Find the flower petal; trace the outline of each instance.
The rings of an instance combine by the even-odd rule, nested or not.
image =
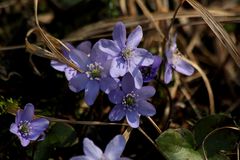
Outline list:
[[[125,147],[126,143],[125,138],[121,135],[116,135],[108,144],[106,147],[104,154],[107,158],[111,160],[115,160],[119,159]]]
[[[144,100],[141,100],[137,101],[137,109],[139,114],[146,116],[154,116],[152,115],[156,114],[156,110],[154,106],[150,103]]]
[[[52,67],[56,70],[64,72],[66,67],[67,67],[67,65],[55,60],[51,60],[51,62],[50,62]]]
[[[127,39],[127,48],[128,48],[132,49],[137,47],[141,41],[141,40],[143,36],[142,28],[141,26],[137,26],[129,35]]]
[[[87,156],[82,155],[84,156],[75,156],[69,159],[72,160],[95,160]]]
[[[12,123],[10,127],[10,132],[16,135],[18,135],[18,128],[17,124],[13,123]]]
[[[118,45],[117,42],[110,40],[104,39],[102,39],[98,41],[97,46],[99,50],[99,52],[102,52],[102,54],[107,54],[113,57],[115,57],[119,55],[121,51],[121,50]]]
[[[133,111],[129,112],[129,110],[126,114],[126,118],[129,125],[133,128],[138,128],[139,126],[139,120],[140,116],[138,115],[137,111]]]
[[[145,86],[140,89],[135,91],[139,98],[140,99],[146,100],[147,99],[151,97],[155,94],[156,91],[154,87],[150,86]]]
[[[95,101],[98,95],[100,86],[99,87],[99,82],[95,80],[92,80],[88,81],[88,82],[85,89],[85,94],[84,99],[88,105],[92,105]]]
[[[38,119],[34,119],[31,123],[32,130],[30,131],[32,131],[29,136],[29,139],[32,140],[36,140],[44,130],[46,130],[49,124],[49,121],[47,119],[43,118],[36,118]]]
[[[128,66],[126,61],[121,57],[115,57],[112,61],[111,67],[110,70],[110,74],[113,78],[123,76],[127,73]]]
[[[112,77],[105,77],[107,78],[102,78],[100,82],[100,86],[101,90],[107,94],[112,90],[117,88],[118,84]]]
[[[152,68],[159,68],[160,65],[162,61],[162,58],[159,56],[153,56],[154,60],[153,65],[152,63]]]
[[[165,84],[168,84],[172,79],[172,68],[170,64],[166,63],[165,66],[164,80]]]
[[[20,141],[22,146],[25,147],[30,143],[30,140],[26,139],[22,137],[19,137]]]
[[[24,121],[25,121],[25,120],[30,122],[32,120],[34,113],[34,108],[33,104],[29,103],[28,102],[25,106],[21,116],[21,120]]]
[[[108,95],[109,100],[113,103],[116,104],[120,104],[121,103],[124,96],[124,93],[119,89],[114,89],[116,90],[112,90]]]
[[[77,65],[78,65],[78,66],[80,69],[85,71],[86,69],[87,71],[87,64],[91,63],[90,62],[90,59],[87,54],[79,50],[73,49],[72,48],[70,55],[69,55],[71,60]]]
[[[90,55],[92,45],[90,41],[85,41],[81,43],[76,47],[76,48],[81,51],[88,55],[89,53]]]
[[[142,87],[143,83],[143,79],[141,71],[137,68],[136,68],[132,71],[134,72],[130,72],[132,76],[134,79],[134,83],[136,88],[139,89]]]
[[[83,143],[83,150],[85,155],[90,158],[95,160],[100,159],[103,153],[101,149],[93,143],[93,141],[87,138],[84,138]]]
[[[112,121],[119,121],[123,119],[123,118],[126,114],[124,110],[124,106],[122,104],[118,104],[114,106],[114,107],[109,114],[109,120]]]
[[[100,42],[101,40],[97,42],[93,45],[90,56],[91,61],[94,62],[105,64],[106,61],[109,60],[111,63],[111,59],[107,59],[109,58],[107,57],[113,57],[108,55],[110,54],[108,54],[104,52],[100,49],[101,42]]]
[[[22,114],[23,112],[24,111],[19,109],[16,114],[15,121],[16,125],[17,123],[18,125],[21,120]]]
[[[119,47],[121,48],[125,48],[126,38],[126,30],[125,26],[122,22],[118,22],[118,24],[117,22],[113,30],[112,36],[114,41],[116,41]]]
[[[77,71],[74,69],[70,67],[67,67],[65,70],[65,75],[68,81],[73,78],[73,77],[77,75]]]
[[[86,86],[88,81],[89,81],[89,80],[86,74],[84,73],[80,73],[78,74],[69,81],[69,87],[71,91],[76,92],[76,93],[81,91],[81,90],[85,89]]]
[[[144,49],[140,48],[136,48],[135,50],[134,48],[133,54],[133,58],[132,58],[135,64],[139,66],[149,66],[153,64],[154,60],[154,56],[152,55],[153,54]]]
[[[174,68],[176,71],[188,76],[192,75],[194,72],[194,68],[188,63],[180,59],[178,59],[178,61],[175,65],[174,63]]]
[[[135,89],[135,86],[133,77],[129,72],[127,73],[123,76],[121,86],[122,84],[122,89],[124,93],[129,93]]]

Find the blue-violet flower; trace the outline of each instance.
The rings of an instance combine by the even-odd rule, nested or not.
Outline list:
[[[99,147],[95,145],[93,141],[87,138],[84,138],[83,143],[83,151],[85,155],[79,156],[75,156],[70,159],[71,160],[131,160],[127,158],[122,158],[120,157],[125,147],[126,143],[126,142],[123,136],[121,135],[116,135],[108,144],[103,154],[102,150]]]
[[[156,76],[159,69],[159,67],[162,61],[162,58],[159,56],[154,56],[154,61],[152,65],[148,66],[144,66],[140,67],[140,70],[142,74],[143,78],[143,82],[149,82]]]
[[[165,64],[165,68],[164,81],[167,85],[171,80],[172,78],[172,69],[176,70],[178,72],[188,76],[192,75],[194,72],[194,68],[188,63],[181,59],[182,54],[178,51],[176,41],[176,34],[174,37],[169,39],[169,40],[166,44],[166,48],[165,53],[167,60]]]
[[[154,87],[150,86],[145,86],[139,89],[135,88],[134,83],[133,76],[132,78],[131,74],[127,73],[122,79],[121,86],[121,88],[118,88],[110,92],[108,96],[110,101],[115,104],[116,104],[109,114],[109,117],[110,121],[117,121],[121,120],[125,115],[129,125],[134,128],[140,127],[139,126],[139,121],[140,115],[147,116],[153,116],[156,112],[154,106],[150,103],[146,101],[155,94],[155,90]]]
[[[129,35],[127,39],[126,36],[126,30],[125,26],[122,22],[118,22],[115,26],[112,34],[113,40],[101,39],[98,44],[99,52],[103,53],[108,55],[108,59],[111,60],[110,74],[113,78],[116,77],[124,76],[127,72],[130,72],[134,79],[135,85],[138,89],[142,87],[143,82],[143,78],[141,73],[139,69],[139,66],[148,66],[152,64],[153,62],[153,55],[149,52],[146,50],[142,48],[137,48],[143,36],[143,34],[141,26],[137,26]]]
[[[92,105],[96,99],[100,90],[101,90],[107,94],[113,89],[117,87],[117,80],[113,79],[109,74],[109,70],[110,64],[107,60],[106,62],[106,56],[98,56],[95,45],[94,45],[92,49],[90,44],[85,50],[88,50],[88,52],[85,52],[81,50],[76,50],[78,51],[74,54],[70,54],[70,58],[83,72],[79,73],[79,72],[73,77],[69,80],[69,88],[74,92],[79,92],[83,90],[85,90],[84,100],[85,100],[88,105]]]
[[[25,147],[26,146],[31,142],[29,141],[34,141],[40,138],[39,140],[43,140],[44,138],[44,130],[46,130],[49,124],[49,122],[47,119],[43,118],[39,118],[33,119],[34,113],[34,107],[31,103],[27,103],[29,104],[26,104],[23,111],[22,110],[18,110],[16,115],[15,122],[16,123],[12,123],[10,127],[10,132],[11,132],[16,135],[17,135],[21,142],[21,145]]]

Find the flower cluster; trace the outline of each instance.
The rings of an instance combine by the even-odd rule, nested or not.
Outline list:
[[[165,47],[165,54],[162,58],[158,55],[154,55],[145,49],[138,47],[143,36],[143,32],[141,26],[137,26],[127,37],[125,25],[121,22],[118,22],[113,29],[112,40],[108,39],[101,39],[92,46],[91,42],[85,41],[79,44],[76,48],[68,43],[65,44],[68,49],[64,48],[62,50],[63,56],[68,60],[75,64],[79,68],[80,72],[69,66],[55,60],[51,60],[51,66],[58,71],[64,72],[69,86],[70,90],[77,93],[84,90],[84,100],[89,105],[93,105],[100,91],[108,95],[109,101],[115,105],[109,113],[109,121],[120,121],[125,117],[128,124],[133,128],[138,128],[140,124],[140,116],[152,116],[156,114],[156,109],[149,101],[151,97],[156,93],[155,88],[151,86],[144,86],[144,84],[154,79],[157,75],[162,62],[166,63],[165,64],[164,81],[167,85],[172,79],[172,75],[173,69],[185,75],[192,75],[194,71],[193,67],[181,58],[182,55],[178,51],[176,41],[176,35],[168,40]],[[44,139],[44,132],[47,128],[49,124],[48,120],[44,118],[34,118],[34,106],[28,102],[23,111],[19,109],[16,115],[15,122],[11,124],[10,131],[18,136],[23,147],[27,146],[32,141]],[[117,135],[108,144],[104,152],[98,147],[89,138],[84,138],[83,143],[83,149],[84,155],[72,157],[71,160],[129,160],[129,158],[120,158],[126,144],[125,138],[121,135]]]
[[[16,123],[12,123],[10,127],[10,132],[11,132],[16,135],[17,135],[21,142],[21,145],[25,147],[26,146],[31,142],[29,141],[42,140],[43,140],[45,136],[44,132],[47,128],[49,124],[49,122],[47,119],[43,118],[38,118],[34,119],[34,107],[31,103],[27,103],[29,104],[26,104],[23,111],[22,110],[18,110],[16,115],[15,122]]]
[[[69,82],[69,86],[70,90],[77,93],[84,90],[84,100],[89,105],[93,105],[98,95],[100,90],[107,94],[108,94],[109,100],[115,105],[109,115],[109,121],[119,121],[126,117],[128,123],[131,127],[136,128],[139,126],[139,119],[141,115],[146,116],[153,116],[156,112],[154,106],[147,101],[155,94],[155,89],[151,86],[143,86],[143,82],[150,82],[157,74],[162,61],[165,61],[165,72],[164,81],[166,84],[170,82],[172,78],[172,68],[177,71],[186,75],[191,75],[194,71],[193,67],[181,59],[178,54],[174,54],[177,53],[176,36],[168,41],[165,48],[166,48],[164,59],[158,55],[154,55],[145,49],[138,47],[143,36],[143,32],[141,26],[137,26],[127,37],[125,25],[121,22],[117,22],[113,30],[112,39],[101,39],[93,45],[88,41],[83,42],[75,48],[71,45],[67,43],[66,45],[70,50],[63,49],[63,55],[81,69],[81,73],[66,65],[55,61],[51,61],[52,67],[60,71],[65,72],[66,77]]]

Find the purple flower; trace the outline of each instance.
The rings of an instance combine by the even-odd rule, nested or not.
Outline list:
[[[145,86],[140,89],[136,89],[134,85],[134,81],[132,76],[128,73],[123,77],[121,84],[121,91],[119,88],[110,92],[108,96],[109,96],[109,100],[113,103],[116,104],[112,110],[109,115],[109,119],[112,121],[117,121],[121,120],[125,115],[129,125],[134,128],[137,128],[139,125],[139,121],[140,115],[149,116],[153,116],[156,112],[154,106],[150,103],[146,101],[155,94],[155,89],[151,86]]]
[[[43,136],[40,140],[42,140],[44,139],[44,130],[46,130],[49,124],[49,122],[47,119],[43,118],[39,118],[33,119],[34,113],[34,107],[31,103],[27,103],[29,104],[26,104],[23,111],[22,110],[18,110],[16,115],[15,122],[16,123],[12,123],[10,127],[10,132],[17,135],[21,142],[21,145],[25,147],[26,146],[31,142],[29,141],[34,141],[38,139],[41,136]]]
[[[126,143],[126,142],[123,136],[121,135],[116,135],[108,144],[105,149],[104,154],[101,149],[93,143],[93,141],[87,138],[84,138],[83,143],[83,151],[85,155],[72,157],[70,160],[130,160],[127,158],[120,158],[121,155],[125,147]]]
[[[139,69],[139,66],[148,66],[152,64],[153,62],[153,55],[149,52],[146,50],[142,48],[137,48],[143,36],[143,34],[141,26],[137,26],[129,35],[127,39],[126,36],[126,29],[123,23],[122,22],[118,22],[115,26],[112,34],[113,40],[101,39],[98,44],[99,53],[100,52],[108,55],[108,59],[112,60],[111,61],[110,75],[113,77],[117,77],[124,76],[128,71],[134,78],[134,80],[136,88],[141,88],[143,83],[143,78],[141,73]]]
[[[85,100],[88,105],[92,105],[96,99],[100,90],[108,94],[111,90],[117,87],[117,81],[110,76],[109,75],[109,71],[110,63],[106,60],[106,56],[98,56],[94,45],[92,49],[90,45],[89,47],[84,50],[88,50],[88,52],[79,50],[74,54],[70,54],[70,58],[83,72],[77,74],[69,80],[69,88],[74,92],[79,92],[83,90],[85,90],[84,100]]]
[[[160,65],[162,61],[162,58],[159,56],[154,56],[154,61],[152,65],[150,66],[144,66],[140,67],[140,70],[143,76],[143,82],[149,82],[156,76]]]
[[[180,52],[178,52],[176,41],[176,34],[173,38],[169,38],[171,39],[167,42],[165,53],[167,60],[166,64],[165,62],[165,67],[164,82],[167,84],[171,81],[172,77],[172,69],[176,70],[178,72],[188,76],[192,75],[194,72],[194,68],[188,63],[181,59],[181,55],[182,56]]]

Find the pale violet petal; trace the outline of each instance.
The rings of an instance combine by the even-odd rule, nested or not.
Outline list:
[[[139,89],[142,87],[143,83],[143,79],[141,71],[137,68],[136,68],[132,71],[134,72],[130,72],[132,76],[134,79],[134,83],[136,88]]]
[[[34,119],[31,123],[31,125],[32,129],[30,134],[29,137],[30,140],[35,140],[41,135],[44,130],[46,130],[49,124],[49,121],[47,119],[43,118],[36,118],[38,119]]]
[[[28,102],[25,106],[21,116],[21,120],[24,121],[25,121],[25,120],[30,122],[32,120],[34,113],[34,108],[33,104],[29,103]]]
[[[115,57],[119,55],[121,51],[121,50],[117,44],[118,43],[112,40],[102,39],[100,40],[99,40],[97,44],[98,44],[97,46],[100,52],[102,52],[102,54],[107,54],[113,57]]]
[[[121,48],[125,48],[126,38],[126,30],[125,26],[122,22],[118,22],[118,24],[117,22],[113,30],[112,36],[114,41],[116,41],[119,47]]]
[[[101,149],[97,146],[95,145],[93,141],[87,138],[84,138],[83,143],[83,149],[84,153],[86,156],[95,160],[97,160],[101,158],[103,153]]]
[[[121,57],[115,57],[112,61],[111,67],[110,70],[110,74],[113,78],[123,76],[127,73],[128,66],[127,61],[126,61]]]
[[[72,160],[96,160],[87,156],[82,155],[84,156],[75,156],[69,159]]]
[[[126,117],[127,121],[129,125],[133,128],[138,128],[139,126],[139,120],[140,116],[138,115],[137,111],[130,111],[132,112],[128,111],[127,110]]]
[[[66,67],[67,67],[67,65],[55,60],[51,60],[51,65],[54,69],[59,71],[64,72]]]
[[[125,138],[121,135],[116,135],[108,144],[106,147],[105,152],[104,150],[104,155],[110,160],[118,160],[120,157],[125,147],[126,143]]]
[[[118,83],[111,77],[105,77],[107,78],[102,78],[100,82],[100,86],[101,90],[107,94],[112,90],[117,88],[118,87]]]
[[[113,103],[116,104],[120,104],[121,103],[124,96],[124,93],[119,89],[114,89],[116,90],[112,90],[108,95],[109,100]]]
[[[139,98],[140,99],[144,99],[145,100],[151,97],[155,94],[156,91],[154,87],[150,86],[144,86],[140,89],[135,91]]]
[[[85,89],[86,86],[88,81],[89,81],[89,80],[86,74],[84,73],[80,73],[78,74],[69,81],[69,87],[71,91],[76,92],[76,93],[81,91],[81,90]]]
[[[194,68],[188,63],[180,59],[179,58],[176,64],[174,64],[174,69],[178,72],[188,76],[192,75],[194,72]]]
[[[124,106],[122,104],[118,104],[114,106],[114,107],[109,114],[109,120],[112,121],[119,121],[123,119],[123,118],[126,114],[124,110]]]
[[[168,84],[172,79],[172,68],[170,64],[166,63],[165,66],[164,80],[165,84]]]
[[[84,53],[88,55],[89,54],[91,53],[91,49],[92,45],[90,41],[85,41],[81,43],[76,47],[76,48]]]
[[[30,143],[30,140],[24,138],[20,136],[19,137],[20,141],[22,146],[25,147]]]
[[[21,120],[21,116],[22,117],[23,110],[19,109],[16,114],[15,121],[16,125],[17,123],[18,125]]]
[[[80,50],[72,49],[70,55],[69,55],[71,60],[82,70],[85,70],[83,71],[87,70],[87,64],[91,63],[90,62],[90,57],[89,59],[88,55],[81,51]]]
[[[153,54],[144,49],[140,48],[136,48],[133,52],[133,57],[132,59],[136,65],[141,66],[149,66],[153,64],[154,60],[154,56],[152,55]]]
[[[18,135],[18,128],[17,124],[13,123],[12,123],[10,127],[10,132],[16,135]]]
[[[99,87],[99,82],[96,80],[90,80],[89,82],[88,80],[87,86],[86,84],[84,99],[88,105],[90,105],[94,104],[95,101],[99,93],[100,85]]]
[[[152,116],[156,114],[156,110],[154,106],[150,103],[144,100],[138,100],[137,103],[137,107],[136,105],[139,114],[146,116]]]
[[[65,70],[65,75],[68,81],[73,78],[73,77],[77,75],[77,71],[74,69],[70,67],[67,67]]]
[[[141,40],[143,36],[142,28],[141,26],[137,26],[129,35],[127,39],[127,45],[126,43],[127,48],[128,48],[132,49],[137,47],[141,41]]]

